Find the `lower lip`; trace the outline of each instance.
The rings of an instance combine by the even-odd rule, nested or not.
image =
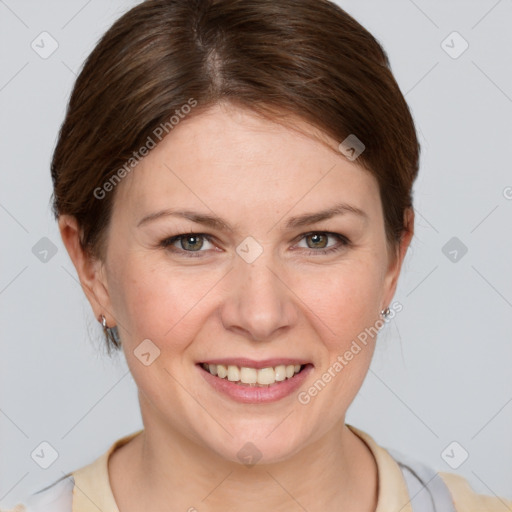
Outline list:
[[[239,402],[252,404],[261,403],[269,403],[277,401],[292,394],[296,390],[300,387],[314,367],[310,364],[307,364],[302,371],[296,374],[291,378],[276,383],[267,387],[263,386],[251,386],[239,385],[224,378],[222,379],[213,375],[202,367],[200,363],[196,365],[204,379],[216,390]]]

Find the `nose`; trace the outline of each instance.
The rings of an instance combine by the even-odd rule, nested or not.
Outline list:
[[[229,273],[229,296],[224,302],[221,311],[221,316],[224,327],[255,341],[270,341],[283,334],[297,322],[298,312],[294,299],[294,293],[289,287],[283,268],[272,264],[271,257],[267,258],[264,253],[254,262],[249,264],[240,258],[236,263],[236,268]]]

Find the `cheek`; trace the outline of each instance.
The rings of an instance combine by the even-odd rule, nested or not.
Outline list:
[[[298,277],[293,287],[297,294],[313,313],[317,320],[317,324],[325,334],[324,342],[331,350],[341,350],[367,328],[372,327],[379,318],[381,290],[382,285],[380,269],[376,263],[366,263],[361,257],[358,261],[346,261],[341,265],[313,272],[305,273]]]
[[[132,350],[145,339],[149,339],[160,348],[173,352],[178,352],[191,342],[207,318],[203,318],[212,310],[207,306],[224,288],[223,278],[227,269],[206,269],[199,266],[186,266],[172,265],[163,258],[152,259],[147,255],[135,253],[119,260],[119,264],[115,266],[114,281],[116,285],[111,297],[123,337]],[[310,265],[306,267],[291,269],[285,278],[291,290],[288,300],[296,302],[296,307],[313,323],[325,346],[338,352],[367,327],[374,325],[379,316],[379,303],[382,283],[379,262],[369,251],[358,250],[338,263],[329,265]],[[220,289],[215,293],[216,285]]]
[[[144,339],[150,339],[161,349],[177,352],[192,340],[196,331],[200,328],[203,300],[208,290],[212,289],[219,278],[213,275],[190,267],[183,269],[160,262],[155,265],[149,265],[147,260],[134,258],[133,261],[127,261],[119,271],[117,280],[120,284],[114,306],[119,314],[120,323],[126,327],[128,343],[133,348]]]
[[[304,411],[324,418],[324,429],[330,427],[345,413],[357,394],[367,374],[373,354],[378,333],[378,326],[380,299],[381,274],[377,264],[364,264],[361,258],[358,262],[352,261],[345,266],[333,268],[327,272],[318,272],[315,280],[311,281],[311,274],[299,280],[300,297],[312,312],[309,316],[322,347],[325,351],[316,374],[316,378],[310,387],[304,388],[298,396],[299,403],[305,406]],[[310,286],[315,281],[315,287]]]

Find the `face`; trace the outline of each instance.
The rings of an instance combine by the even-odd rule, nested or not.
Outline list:
[[[140,404],[145,426],[181,435],[207,451],[228,460],[240,461],[240,450],[249,440],[258,449],[262,463],[283,460],[318,440],[343,419],[368,370],[376,339],[370,335],[363,344],[360,333],[379,324],[379,312],[391,303],[408,239],[398,259],[392,259],[386,245],[383,217],[377,182],[370,174],[318,140],[226,104],[182,122],[117,185],[113,215],[109,229],[107,258],[91,279],[96,316],[109,310],[108,324],[118,326],[126,359],[139,391]],[[277,378],[278,382],[267,387],[236,385],[238,365],[245,380]],[[221,382],[222,367],[212,366],[213,376],[200,363],[222,361],[234,367]],[[322,219],[304,218],[337,207],[342,203],[362,213],[344,209]],[[284,367],[296,364],[304,368],[296,376],[286,379]],[[340,143],[323,137],[334,149]],[[191,214],[155,214],[172,211]],[[258,367],[275,367],[258,373]]]

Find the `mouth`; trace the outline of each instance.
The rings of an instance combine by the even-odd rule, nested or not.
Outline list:
[[[282,364],[257,368],[253,366],[241,366],[230,364],[199,363],[200,367],[214,376],[218,378],[227,380],[239,386],[254,387],[269,387],[291,379],[304,370],[306,366],[313,366],[309,363],[305,364]]]
[[[196,366],[209,387],[215,392],[235,401],[246,404],[262,404],[274,402],[291,396],[303,385],[309,374],[313,371],[314,365],[308,362],[289,359],[258,361],[243,359],[218,360],[197,363]]]

